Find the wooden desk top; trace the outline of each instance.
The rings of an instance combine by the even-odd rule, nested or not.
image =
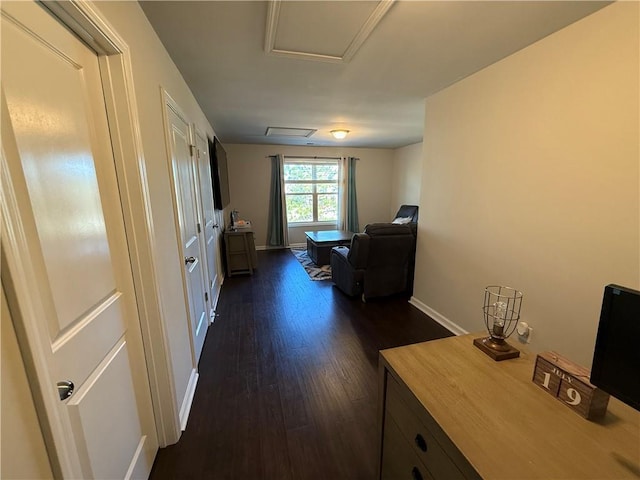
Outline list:
[[[519,359],[495,362],[471,343],[483,333],[448,338],[381,351],[382,365],[409,388],[481,476],[485,479],[607,479],[640,478],[640,413],[612,397],[605,418],[595,422],[584,419],[532,382],[535,355],[523,351]]]

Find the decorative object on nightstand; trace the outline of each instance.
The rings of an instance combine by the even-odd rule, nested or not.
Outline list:
[[[514,332],[520,317],[521,302],[523,293],[510,287],[502,286],[487,286],[485,290],[484,303],[483,307],[485,323],[489,336],[487,337],[474,339],[473,344],[496,361],[519,357],[520,352],[505,341]]]
[[[601,417],[606,413],[610,395],[589,383],[589,370],[563,357],[555,352],[549,351],[537,355],[533,377],[533,382],[551,394],[580,415],[588,419],[593,419]]]

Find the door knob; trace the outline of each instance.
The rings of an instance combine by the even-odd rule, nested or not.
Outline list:
[[[188,257],[185,257],[185,265],[187,264],[194,263],[196,260],[196,258],[192,256]]]
[[[211,227],[215,228],[219,228],[219,225],[217,224],[215,224]]]
[[[74,389],[74,382],[68,381],[61,381],[57,382],[57,386],[59,397],[61,401],[65,400],[70,397],[73,393]]]

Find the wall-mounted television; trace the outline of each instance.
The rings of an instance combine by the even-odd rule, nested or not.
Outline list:
[[[604,291],[601,313],[598,328],[590,378],[591,383],[639,411],[640,409],[640,350],[638,342],[640,338],[640,292],[632,289],[616,285],[607,285]]]
[[[209,155],[211,166],[211,172],[213,189],[214,203],[215,209],[222,210],[229,205],[230,200],[227,159],[226,152],[216,136],[212,141],[208,139]]]

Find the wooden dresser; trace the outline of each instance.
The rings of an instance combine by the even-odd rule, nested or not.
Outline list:
[[[477,334],[454,337],[385,350],[380,353],[379,372],[380,403],[379,410],[380,444],[379,478],[386,479],[537,479],[619,479],[640,477],[640,413],[611,397],[605,418],[595,422],[584,419],[532,382],[535,356],[524,351],[518,359],[495,362],[471,343]]]

